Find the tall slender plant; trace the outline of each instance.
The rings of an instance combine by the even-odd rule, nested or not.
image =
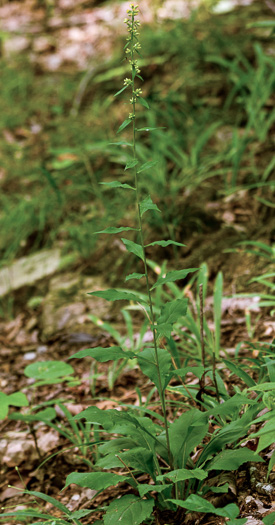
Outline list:
[[[131,78],[125,78],[123,87],[116,96],[128,89],[131,93],[131,111],[118,130],[118,134],[128,126],[132,126],[132,142],[116,142],[132,149],[132,157],[125,167],[126,172],[132,172],[132,179],[129,184],[118,181],[105,182],[109,187],[132,191],[135,195],[137,215],[137,227],[109,227],[97,233],[112,234],[133,230],[139,234],[139,243],[122,238],[127,251],[138,257],[143,262],[143,273],[131,273],[125,280],[144,279],[146,293],[117,289],[90,292],[95,296],[111,301],[124,300],[137,302],[148,318],[153,335],[152,342],[141,351],[133,349],[125,350],[120,346],[86,349],[76,353],[71,358],[93,357],[98,363],[136,358],[141,371],[154,384],[159,395],[162,410],[161,414],[146,407],[130,407],[126,410],[103,410],[91,405],[73,419],[84,419],[95,428],[93,441],[85,445],[96,446],[96,462],[91,466],[92,472],[73,472],[67,476],[65,487],[72,483],[93,489],[96,497],[108,487],[124,482],[129,484],[125,494],[111,502],[102,520],[94,523],[108,525],[139,525],[146,522],[159,524],[184,522],[182,514],[188,511],[209,512],[229,519],[228,525],[243,525],[246,520],[236,520],[239,513],[237,505],[230,503],[222,508],[217,508],[203,496],[210,490],[206,479],[217,471],[237,469],[240,465],[248,461],[263,461],[261,457],[246,447],[238,448],[238,441],[245,436],[255,416],[264,405],[238,393],[230,399],[225,389],[221,390],[225,402],[213,401],[213,408],[209,409],[197,397],[198,405],[184,412],[175,413],[172,421],[168,421],[166,389],[174,375],[181,380],[186,376],[186,368],[179,369],[179,354],[172,355],[176,345],[172,338],[173,325],[186,315],[188,299],[180,297],[168,301],[155,311],[152,298],[156,288],[183,279],[197,268],[171,271],[161,276],[150,286],[146,249],[150,246],[184,245],[171,240],[158,240],[146,245],[143,218],[146,212],[159,211],[149,195],[143,195],[140,182],[141,174],[156,163],[151,161],[141,164],[137,152],[137,134],[145,130],[152,131],[156,128],[136,128],[136,108],[140,104],[149,110],[148,102],[141,96],[142,90],[135,85],[138,79],[142,81],[136,56],[140,55],[138,7],[132,3],[125,20],[129,32],[125,49],[130,64]],[[67,525],[70,521],[80,525],[79,519],[94,511],[79,510],[73,513],[54,499],[41,493],[25,491],[29,495],[40,498],[51,503],[62,512],[65,518],[60,521]],[[193,453],[209,433],[209,416],[218,429],[207,440],[199,457]],[[25,514],[9,513],[4,516],[49,518],[28,508]],[[228,491],[228,482],[217,490]],[[163,339],[167,339],[169,351],[162,344]],[[203,314],[201,320],[201,336],[203,339]],[[234,450],[225,448],[229,442]],[[203,301],[203,290],[201,290],[201,304]],[[105,432],[101,436],[101,426]],[[106,440],[106,433],[111,437]],[[187,398],[190,392],[186,389]],[[197,401],[191,396],[192,402]]]

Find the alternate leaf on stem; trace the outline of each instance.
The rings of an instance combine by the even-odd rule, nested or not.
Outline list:
[[[149,210],[152,210],[160,212],[160,211],[157,205],[153,203],[152,199],[151,198],[149,194],[147,197],[143,199],[140,203],[140,212],[142,217],[144,213]]]
[[[139,302],[146,302],[142,298],[137,295],[130,292],[118,291],[120,290],[112,289],[108,289],[106,290],[97,291],[93,292],[89,292],[88,295],[91,295],[102,298],[109,301],[124,300]]]
[[[140,231],[136,228],[128,227],[109,227],[105,229],[100,231],[95,232],[95,234],[115,234],[120,233],[124,231],[129,231],[131,230],[136,231]]]
[[[126,247],[127,251],[131,252],[144,261],[144,256],[142,246],[134,242],[124,238],[121,238],[122,241]]]
[[[132,121],[133,120],[129,118],[125,120],[124,121],[120,126],[117,131],[117,135],[118,134],[126,128]]]
[[[162,285],[169,282],[174,282],[174,281],[183,279],[190,273],[197,271],[200,268],[190,268],[190,269],[174,271],[168,272],[167,275],[158,279],[151,289],[152,290],[158,286]]]
[[[111,188],[121,188],[130,189],[136,191],[135,187],[132,186],[126,183],[122,183],[118,181],[112,181],[110,182],[100,182],[100,184],[105,185]]]
[[[106,362],[111,360],[126,359],[134,358],[135,354],[131,352],[127,352],[123,351],[121,347],[117,346],[106,348],[102,347],[98,347],[90,349],[81,350],[69,357],[69,359],[76,358],[90,357],[94,358],[97,362]]]
[[[148,169],[149,169],[154,166],[159,162],[157,161],[149,161],[147,162],[142,165],[141,166],[137,172],[138,174]]]

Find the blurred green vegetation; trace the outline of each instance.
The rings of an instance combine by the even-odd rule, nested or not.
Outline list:
[[[218,203],[242,190],[247,190],[246,200],[256,203],[259,222],[268,221],[274,209],[274,170],[273,145],[275,114],[272,101],[275,84],[275,66],[272,48],[273,41],[269,28],[248,28],[249,23],[266,18],[262,3],[256,3],[222,15],[212,15],[203,7],[193,12],[190,20],[170,20],[157,25],[143,26],[141,36],[143,58],[140,62],[144,82],[142,90],[153,111],[140,110],[140,125],[163,128],[151,133],[141,132],[138,153],[141,161],[158,160],[157,164],[143,179],[143,192],[149,192],[164,213],[149,216],[148,236],[160,235],[184,242],[191,232],[218,230],[219,224],[206,210],[206,202]],[[64,254],[75,252],[81,261],[89,261],[97,248],[98,237],[92,234],[109,224],[134,226],[128,192],[107,190],[100,182],[114,179],[129,183],[129,175],[123,169],[128,157],[127,148],[109,145],[122,139],[116,137],[116,131],[128,113],[127,100],[113,98],[113,94],[120,89],[128,67],[127,62],[122,62],[124,37],[120,38],[112,59],[97,67],[93,73],[40,73],[23,54],[11,60],[1,57],[0,140],[1,155],[0,200],[0,243],[1,265],[45,247],[60,246]],[[247,229],[240,236],[240,240],[250,239]],[[86,86],[81,95],[79,89],[84,80]]]

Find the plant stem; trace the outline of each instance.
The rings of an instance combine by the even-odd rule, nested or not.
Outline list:
[[[144,267],[146,281],[146,285],[148,297],[151,322],[151,327],[153,334],[153,340],[156,364],[159,386],[159,391],[163,414],[167,446],[170,468],[173,469],[173,459],[171,451],[165,400],[165,393],[162,387],[161,376],[157,346],[157,335],[155,327],[155,319],[151,294],[148,276],[148,270],[145,247],[140,206],[140,199],[139,184],[137,166],[135,166],[134,171],[136,195],[136,202],[138,219],[138,223],[140,235],[140,242],[142,247]],[[132,89],[132,97],[131,101],[133,110],[132,115],[133,150],[133,160],[137,160],[136,151],[136,127],[135,123],[136,119],[135,113],[136,103],[135,80],[136,72],[136,68],[134,60],[134,23],[135,13],[132,11],[131,23],[132,21],[132,28],[130,44],[130,50],[132,74],[132,81],[131,85]]]

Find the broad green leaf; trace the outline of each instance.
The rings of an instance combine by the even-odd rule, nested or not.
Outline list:
[[[166,240],[159,240],[161,241],[156,241],[151,243],[147,245],[146,246],[146,247],[158,245],[164,247],[173,244],[171,245],[182,246],[182,247],[187,246],[181,243],[170,240],[164,241]]]
[[[133,273],[126,276],[125,281],[127,281],[133,279],[140,279],[146,276],[144,275],[146,274],[137,273]]]
[[[258,441],[257,453],[274,444],[275,428],[275,419],[274,419],[266,423],[265,427],[270,423],[273,428],[271,431],[264,434],[260,436],[259,443]]]
[[[124,169],[126,169],[124,170],[130,169],[134,167],[138,164],[138,160],[137,159],[133,159],[127,163]]]
[[[117,135],[118,134],[126,128],[132,121],[131,119],[126,119],[120,126],[117,131]]]
[[[115,346],[107,348],[98,347],[90,349],[81,350],[75,354],[69,357],[69,359],[76,358],[90,357],[94,358],[97,362],[106,362],[111,360],[115,361],[119,359],[129,359],[135,357],[135,354],[131,352],[127,352],[123,351],[121,347]]]
[[[87,422],[93,424],[98,424],[105,428],[107,430],[108,430],[113,427],[114,424],[112,414],[113,416],[113,412],[109,410],[102,410],[95,406],[91,406],[74,416],[73,420],[74,419],[86,419]]]
[[[122,463],[114,453],[109,453],[111,454],[108,454],[98,460],[95,465],[97,468],[104,469],[110,469],[122,467]]]
[[[137,99],[137,103],[138,102],[144,107],[148,109],[150,109],[150,107],[148,103],[144,98],[139,96]]]
[[[167,339],[171,337],[171,334],[173,330],[173,325],[168,323],[160,323],[155,327],[158,334],[167,338]]]
[[[119,457],[121,457],[127,466],[142,472],[146,472],[152,477],[154,476],[155,470],[154,458],[153,453],[149,450],[145,448],[141,447],[137,447],[125,452],[123,452],[118,454]],[[122,466],[121,462],[119,466]]]
[[[210,458],[216,453],[220,451],[225,447],[227,443],[231,443],[236,441],[246,434],[250,423],[243,421],[244,415],[243,417],[229,423],[222,428],[216,435],[211,438],[210,442],[206,445],[199,458],[198,464],[203,464],[205,460]]]
[[[267,447],[274,442],[275,428],[275,417],[271,415],[270,416],[271,412],[269,412],[264,416],[269,419],[267,420],[265,424],[259,431],[252,434],[251,433],[251,437],[255,438],[256,437],[260,437],[256,451],[257,453],[263,450]]]
[[[158,368],[156,360],[155,351],[153,348],[147,348],[138,354],[138,362],[140,367],[142,371],[156,386],[159,392],[165,389],[169,382],[170,378],[170,372],[172,365],[171,357],[167,350],[160,348],[157,349],[160,378],[160,382],[159,379]]]
[[[205,499],[197,495],[191,494],[185,501],[172,499],[167,500],[181,507],[187,509],[191,511],[206,513],[212,513],[219,516],[227,517],[233,519],[237,517],[239,513],[239,509],[236,504],[229,504],[222,508],[215,508],[213,504]]]
[[[8,399],[8,395],[2,392],[0,392],[0,419],[4,419],[8,414],[9,406]]]
[[[29,404],[28,400],[25,394],[21,392],[16,392],[14,393],[9,395],[8,398],[8,404],[14,406],[21,407],[28,406]]]
[[[207,478],[208,474],[204,471],[200,469],[196,469],[196,468],[192,470],[181,468],[183,469],[180,469],[174,470],[163,475],[160,475],[156,477],[157,481],[161,481],[167,479],[167,478],[175,483],[179,481],[183,481],[188,479],[195,479],[202,480],[206,478]]]
[[[217,455],[207,466],[207,470],[226,470],[230,471],[237,470],[240,465],[249,461],[254,462],[265,462],[258,454],[246,447],[232,450],[224,450]]]
[[[181,317],[186,315],[187,309],[188,301],[187,297],[182,299],[177,299],[166,303],[161,309],[161,314],[159,318],[157,320],[157,324],[168,323],[172,324],[176,322]]]
[[[150,517],[153,511],[154,503],[154,499],[146,500],[133,495],[125,495],[120,498],[113,501],[109,506],[105,516],[104,517],[104,525],[139,525],[145,520]]]
[[[209,409],[209,413],[211,416],[216,415],[227,416],[232,415],[236,418],[241,410],[245,404],[252,405],[257,403],[257,401],[253,400],[242,394],[236,394],[228,399],[223,403],[220,404],[214,408]],[[192,370],[193,372],[193,367]]]
[[[141,245],[138,244],[127,239],[121,238],[122,241],[126,247],[127,251],[128,251],[134,254],[138,257],[144,260],[143,250]]]
[[[35,414],[23,414],[15,412],[9,415],[9,419],[16,420],[27,421],[42,421],[46,423],[56,418],[56,414],[55,409],[51,407],[47,407],[46,409],[40,411]]]
[[[194,408],[184,413],[170,425],[169,432],[170,437],[171,451],[173,455],[175,467],[184,468],[189,458],[190,454],[202,441],[208,431],[208,417],[206,413],[202,413],[199,409]]]
[[[97,291],[88,293],[88,295],[91,295],[102,298],[109,301],[124,300],[139,302],[146,302],[134,293],[121,291],[114,289],[109,289],[107,290]]]
[[[9,406],[11,405],[20,407],[29,405],[28,401],[25,395],[21,392],[16,392],[12,394],[8,395],[2,392],[0,392],[0,419],[4,419],[8,414]]]
[[[83,473],[73,472],[67,476],[66,481],[65,488],[73,483],[82,487],[86,487],[91,489],[100,491],[105,489],[111,486],[114,486],[121,482],[125,481],[127,478],[127,476],[120,475],[112,473],[104,472],[93,472]]]
[[[231,372],[232,372],[242,379],[248,387],[254,387],[255,384],[256,386],[256,382],[240,367],[236,365],[232,362],[227,360],[224,360],[224,362]]]
[[[141,483],[143,484],[139,484],[137,488],[141,497],[143,497],[150,492],[154,491],[159,493],[164,491],[165,490],[169,487],[172,487],[172,484],[168,485],[169,484],[161,485],[153,485],[145,484]]]
[[[271,512],[271,513],[264,517],[263,520],[264,525],[274,525],[275,521],[275,512]]]
[[[140,166],[139,170],[137,172],[138,174],[146,170],[151,168],[157,164],[159,162],[157,161],[149,161]]]
[[[140,202],[140,212],[142,217],[144,213],[149,210],[152,210],[160,212],[160,211],[156,204],[154,204],[150,196],[149,194],[147,197]]]
[[[118,182],[120,181],[113,181],[109,182],[102,182],[99,184],[105,185],[111,188],[121,188],[130,189],[136,191],[134,187],[129,185],[130,184],[122,183]]]
[[[33,363],[25,367],[24,374],[28,377],[39,379],[43,379],[47,380],[48,379],[53,380],[51,379],[56,379],[71,375],[74,373],[74,369],[68,364],[62,361],[42,361],[40,362]]]
[[[128,86],[127,84],[126,86],[125,86],[117,92],[114,94],[114,97],[118,96],[120,94],[129,87]]]
[[[192,269],[181,270],[168,272],[166,276],[164,277],[160,277],[156,282],[151,289],[152,290],[158,286],[162,285],[168,282],[174,282],[174,281],[183,279],[190,273],[194,272],[198,270],[198,268],[190,268]]]
[[[138,231],[138,229],[130,227],[109,227],[105,229],[100,231],[95,232],[95,234],[103,234],[101,233],[108,234],[115,234],[119,233],[123,231],[129,231],[131,230]]]

